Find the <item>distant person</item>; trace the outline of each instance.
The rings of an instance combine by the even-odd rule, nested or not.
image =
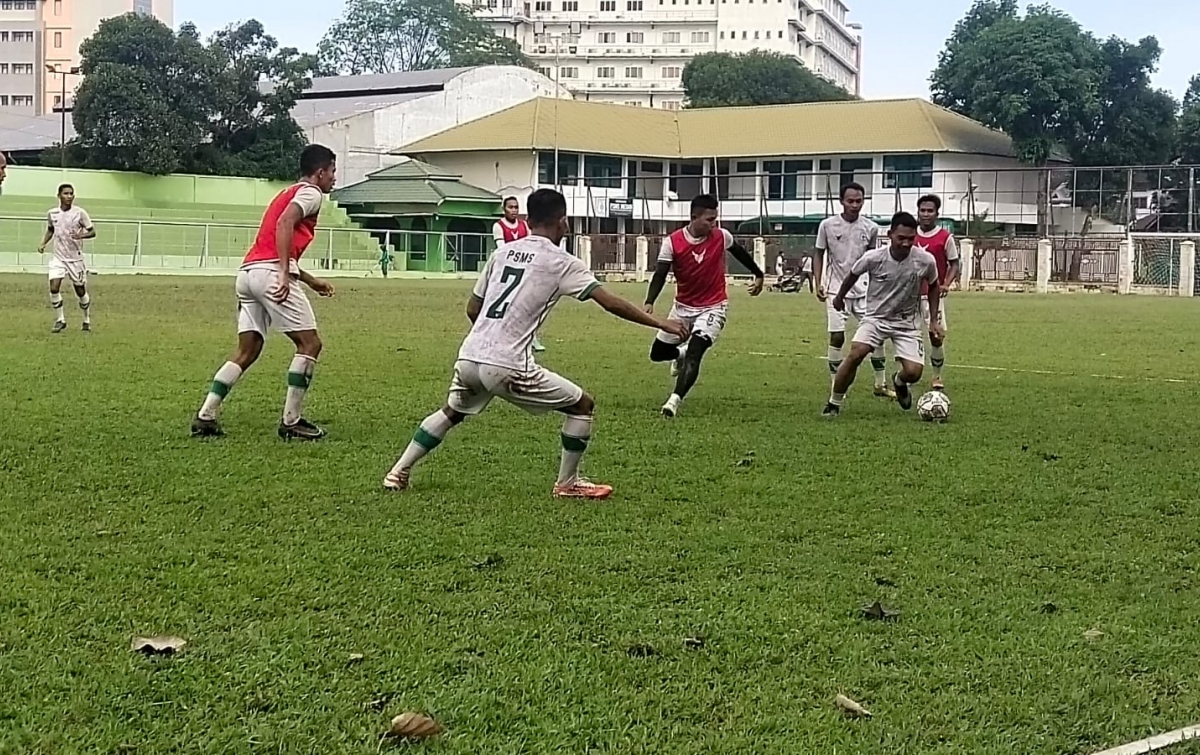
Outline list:
[[[938,224],[942,203],[939,196],[931,194],[918,199],[918,217],[919,227],[914,247],[932,254],[937,264],[940,293],[943,299],[937,313],[939,330],[935,332],[927,299],[922,301],[922,317],[929,329],[930,349],[930,363],[933,370],[932,389],[944,390],[942,374],[945,362],[944,343],[947,329],[944,299],[953,283],[957,280],[961,269],[960,256],[955,238],[951,232]],[[922,291],[923,296],[929,291],[927,284]]]
[[[334,286],[298,268],[300,260],[313,239],[324,196],[332,191],[336,180],[336,156],[329,148],[311,143],[302,150],[299,162],[301,180],[277,194],[267,207],[254,242],[237,274],[236,287],[238,306],[238,341],[236,353],[218,369],[207,395],[192,424],[191,434],[198,437],[222,435],[217,413],[231,389],[260,356],[269,328],[273,325],[294,343],[296,350],[288,369],[285,404],[277,435],[284,439],[317,440],[325,436],[325,431],[302,417],[302,407],[322,348],[313,309],[300,284],[304,284],[321,296],[334,296]]]
[[[806,255],[803,259],[799,279],[799,288],[802,288],[806,281],[812,294],[814,291],[813,259],[812,255]]]
[[[95,238],[96,233],[88,213],[82,208],[74,204],[75,194],[71,184],[61,184],[57,193],[59,204],[47,213],[48,226],[38,249],[39,254],[44,254],[49,243],[53,240],[53,253],[48,263],[48,273],[51,305],[57,315],[51,332],[61,334],[67,327],[63,299],[60,291],[63,278],[69,278],[75,291],[82,314],[82,331],[91,333],[90,298],[87,288],[87,271],[83,253],[83,240]]]
[[[504,245],[521,239],[530,235],[530,229],[528,223],[519,217],[519,203],[516,197],[511,196],[505,198],[503,202],[503,209],[504,215],[494,223],[492,233],[497,249]],[[544,352],[545,348],[540,339],[535,333],[532,345],[533,352]]]
[[[7,159],[4,153],[0,151],[0,185],[2,185],[4,181],[6,174]]]
[[[785,260],[784,255],[781,253],[777,255],[775,263],[775,273],[778,279],[782,279],[785,275]]]

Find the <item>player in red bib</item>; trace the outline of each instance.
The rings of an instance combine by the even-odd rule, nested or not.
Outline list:
[[[754,281],[750,289],[750,296],[758,296],[763,289],[764,275],[749,252],[734,240],[730,232],[718,226],[718,199],[705,193],[692,199],[689,224],[664,238],[654,274],[649,286],[645,307],[646,313],[653,313],[654,304],[665,284],[668,274],[673,271],[676,279],[676,297],[667,319],[685,322],[691,330],[691,337],[684,343],[676,336],[661,330],[652,345],[650,357],[653,362],[672,362],[672,375],[676,377],[675,389],[661,409],[663,417],[672,418],[677,415],[682,401],[697,380],[703,356],[713,345],[724,328],[727,316],[726,268],[725,255],[727,251],[754,275]]]
[[[300,284],[304,284],[321,296],[333,296],[334,286],[300,269],[298,263],[314,237],[323,197],[332,190],[336,179],[335,154],[326,147],[316,144],[305,147],[300,156],[301,180],[278,194],[266,209],[255,240],[238,273],[236,283],[238,306],[238,344],[236,352],[215,374],[210,390],[191,427],[192,436],[215,436],[223,434],[217,419],[221,404],[239,378],[260,356],[268,329],[273,324],[295,344],[296,352],[288,369],[285,405],[278,433],[282,439],[316,440],[324,436],[324,431],[302,417],[302,406],[322,345],[317,330],[314,312]]]
[[[939,196],[929,194],[918,199],[918,220],[919,226],[914,248],[929,252],[935,258],[942,297],[946,297],[952,284],[958,279],[961,268],[960,256],[954,236],[949,230],[938,225],[942,203]],[[931,328],[929,306],[927,299],[928,283],[922,286],[922,317],[929,331],[930,347],[930,360],[933,371],[932,388],[941,391],[944,386],[942,375],[945,358],[943,346],[946,332],[946,304],[942,300],[938,315],[938,321],[941,327],[941,334],[935,334]]]
[[[530,235],[530,230],[527,222],[519,217],[519,203],[516,197],[510,196],[503,200],[504,216],[493,224],[492,234],[497,249],[504,245],[526,237]],[[535,333],[531,347],[536,352],[544,352],[545,347]]]

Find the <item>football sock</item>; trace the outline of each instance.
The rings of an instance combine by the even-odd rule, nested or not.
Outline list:
[[[681,347],[681,364],[676,380],[674,394],[682,398],[686,396],[698,379],[701,362],[707,349],[711,344],[707,339],[693,339],[689,344]]]
[[[90,323],[90,294],[85,292],[79,299],[79,306],[82,312],[83,323]]]
[[[559,474],[557,480],[558,486],[567,485],[578,479],[578,470],[592,434],[593,416],[566,415],[561,432],[562,450]]]
[[[845,397],[845,393],[831,392],[829,403],[834,406],[841,407],[844,401]]]
[[[843,360],[841,347],[836,347],[832,345],[828,347],[827,356],[827,361],[831,377],[836,374]]]
[[[308,355],[296,354],[290,363],[287,376],[287,387],[283,417],[283,424],[290,426],[296,424],[301,418],[304,397],[311,384],[312,376],[316,363],[316,359]]]
[[[61,322],[65,322],[65,313],[63,307],[63,298],[61,293],[52,293],[50,296],[51,307],[55,310],[56,317],[56,321]]]
[[[222,402],[243,373],[242,367],[233,362],[227,362],[220,367],[215,376],[209,391],[198,414],[199,418],[205,420],[216,420]]]
[[[930,352],[930,360],[936,376],[940,376],[945,362],[944,345],[934,346],[931,345]]]
[[[887,385],[886,366],[886,359],[883,345],[874,351],[871,357],[871,364],[874,372],[875,386],[880,387]]]
[[[441,408],[423,419],[402,455],[390,471],[393,475],[409,470],[421,459],[436,448],[442,441],[454,424]]]

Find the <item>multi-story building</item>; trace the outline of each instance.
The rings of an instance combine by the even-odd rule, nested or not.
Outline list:
[[[102,20],[129,12],[154,15],[169,26],[173,25],[173,0],[0,0],[0,110],[35,115],[52,111],[60,106],[65,92],[68,99],[78,83],[79,49],[81,44],[94,33]]]
[[[497,35],[514,39],[542,73],[568,87],[578,99],[678,110],[683,104],[682,69],[693,56],[711,52],[742,53],[757,49],[791,55],[816,73],[855,94],[859,93],[861,26],[847,22],[847,7],[839,0],[469,0],[478,16],[488,21]]]

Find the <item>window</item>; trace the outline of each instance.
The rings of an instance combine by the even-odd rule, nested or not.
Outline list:
[[[754,39],[756,39],[756,40],[760,38],[760,32],[756,30],[754,33]]]
[[[573,79],[578,78],[579,70],[577,67],[559,67],[559,77],[565,79]]]
[[[643,10],[643,0],[627,0],[627,10],[632,11],[639,11]]]
[[[12,73],[19,75],[33,75],[34,71],[34,64],[12,64]]]
[[[616,32],[601,32],[597,34],[597,41],[601,44],[611,44],[616,43]]]
[[[9,42],[9,32],[5,31],[0,31],[0,42]]]
[[[725,38],[725,31],[720,31],[719,36],[720,39],[724,40]]]
[[[664,79],[675,79],[681,77],[682,67],[678,66],[668,66],[662,68],[661,77]]]
[[[747,39],[747,32],[743,30],[742,33],[742,39],[745,40]]]
[[[33,96],[25,96],[13,95],[11,101],[13,106],[33,106]]]
[[[0,95],[0,106],[9,106],[9,97],[6,95]]]
[[[578,168],[579,158],[577,154],[560,152],[558,163],[558,183],[574,184],[578,177]],[[554,152],[539,152],[538,179],[540,184],[552,185],[556,183],[554,172]]]
[[[672,32],[663,32],[662,37],[662,42],[665,44],[678,44],[681,38],[680,33],[681,32],[676,31]]]
[[[53,37],[53,44],[55,48],[62,48],[62,32],[55,31]]]
[[[578,4],[578,0],[564,0],[562,8],[564,12],[577,12],[579,9]]]
[[[698,32],[692,32],[690,38],[692,43],[706,43],[710,41],[710,32],[706,31],[701,32],[697,31]]]
[[[622,184],[623,158],[592,155],[584,155],[584,185],[602,188],[620,188]]]
[[[596,71],[597,78],[604,79],[610,79],[615,78],[615,67],[604,66],[602,67],[598,67]]]
[[[0,10],[8,11],[9,10],[13,10],[13,4],[12,0],[3,0],[0,4]],[[22,6],[24,4],[22,0]]]
[[[62,6],[62,0],[54,0],[53,9],[53,14],[56,16],[61,16]]]
[[[547,12],[551,10],[551,0],[536,0],[535,5],[535,10],[541,12]]]
[[[0,63],[0,75],[7,75],[9,72],[9,63]]]
[[[13,42],[33,42],[34,38],[34,34],[32,31],[28,32],[21,32],[12,32],[11,37]],[[19,97],[14,97],[14,104]],[[28,98],[32,100],[32,97]]]
[[[616,8],[616,0],[601,0],[600,5],[600,12],[615,12]]]
[[[864,185],[866,196],[870,197],[872,181],[870,173],[873,169],[874,163],[873,158],[845,158],[840,161],[840,185],[856,181]]]
[[[823,159],[819,161],[819,171],[823,172],[832,170],[832,161],[829,159]]]
[[[790,160],[783,163],[783,199],[807,199],[811,198],[812,174],[813,162],[809,160]]]
[[[927,189],[933,187],[933,157],[930,153],[920,155],[885,155],[883,159],[884,178],[883,187],[890,189],[898,188],[905,189]]]
[[[677,111],[681,109],[681,102],[677,100],[669,100],[663,102],[662,106],[664,110]]]
[[[752,174],[757,171],[757,164],[752,161],[740,161],[735,164],[735,172]]]
[[[52,107],[56,109],[61,107],[62,103],[62,99],[61,95],[55,95],[53,98],[53,105]]]
[[[642,44],[644,41],[644,32],[628,32],[626,36],[626,42],[632,44]]]
[[[643,103],[640,101],[624,101],[622,104],[626,106],[637,107],[641,107]]]
[[[550,78],[552,74],[550,67],[540,67],[536,69],[541,75]]]
[[[625,72],[625,77],[633,79],[641,79],[643,74],[643,69],[640,67],[633,66],[635,67],[626,67]]]

